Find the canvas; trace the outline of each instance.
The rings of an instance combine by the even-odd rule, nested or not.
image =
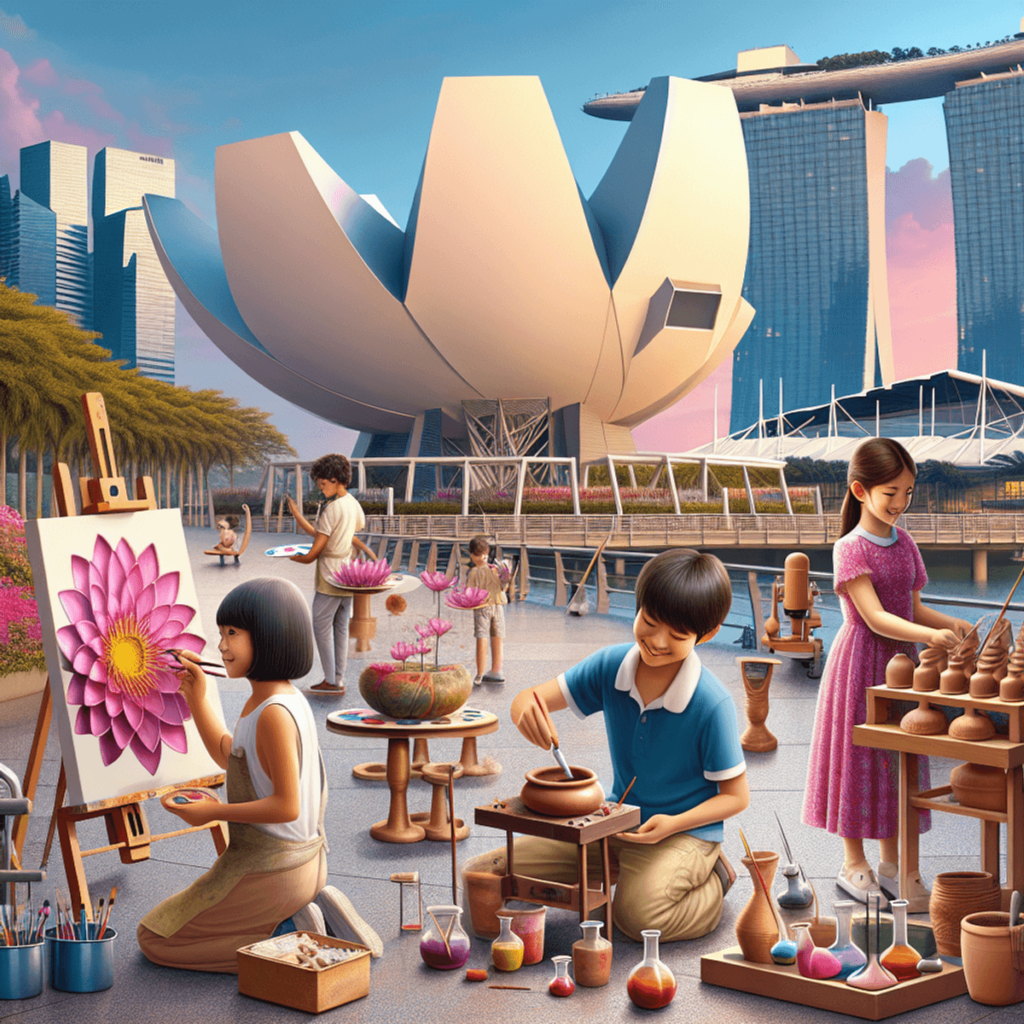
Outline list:
[[[179,693],[172,648],[202,652],[206,648],[179,510],[171,509],[133,513],[27,520],[26,533],[70,804],[85,804],[197,779],[222,772],[205,749],[183,697]],[[215,679],[208,677],[208,694],[218,714],[222,715]],[[207,648],[207,660],[216,654]]]

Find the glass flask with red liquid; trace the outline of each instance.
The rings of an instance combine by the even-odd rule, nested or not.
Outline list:
[[[893,914],[893,942],[882,955],[880,961],[882,966],[895,976],[898,981],[907,981],[920,976],[917,965],[922,955],[909,944],[907,932],[907,915],[908,901],[903,899],[889,901]]]
[[[469,958],[471,946],[469,938],[461,925],[462,909],[456,905],[438,905],[427,907],[428,918],[420,942],[421,957],[428,966],[441,970],[449,970],[461,968]]]
[[[649,929],[641,931],[644,941],[644,958],[630,973],[627,980],[627,992],[632,1002],[640,1008],[655,1009],[668,1005],[676,994],[677,986],[675,978],[671,971],[659,958],[659,946],[660,930]]]
[[[560,955],[551,958],[555,966],[555,975],[549,984],[549,993],[555,996],[564,997],[572,995],[575,990],[575,983],[568,973],[568,964],[572,961],[572,957],[567,955]]]

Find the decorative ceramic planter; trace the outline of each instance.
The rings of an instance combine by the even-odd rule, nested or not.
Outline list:
[[[519,794],[525,806],[539,814],[562,818],[570,818],[587,815],[598,808],[604,802],[605,794],[594,772],[587,768],[569,765],[574,779],[568,780],[559,766],[552,766],[533,769],[525,773],[526,783]]]
[[[754,860],[747,857],[742,858],[742,863],[750,873],[753,881],[753,895],[737,918],[735,929],[737,940],[746,961],[769,964],[773,962],[770,953],[771,949],[780,938],[778,927],[773,911],[758,880],[754,865],[755,861],[769,894],[780,855],[770,851],[752,851]]]
[[[1001,905],[1001,894],[999,882],[988,872],[950,872],[936,875],[929,903],[929,915],[932,923],[937,952],[946,956],[961,957],[960,925],[963,918],[970,914],[987,910],[997,911]]]
[[[1010,937],[1009,914],[1001,912],[981,912],[968,915],[961,921],[961,945],[964,973],[970,997],[976,1002],[997,1006],[1015,1004],[1024,1001],[1024,973],[1015,969]]]
[[[382,714],[395,719],[424,719],[441,718],[458,710],[465,702],[472,691],[472,678],[465,665],[446,665],[436,669],[428,667],[422,670],[398,668],[383,674],[373,665],[364,669],[359,678],[360,694],[370,707]]]
[[[962,806],[1003,812],[1007,810],[1006,795],[1006,773],[998,767],[965,763],[951,769],[950,782],[954,796]]]

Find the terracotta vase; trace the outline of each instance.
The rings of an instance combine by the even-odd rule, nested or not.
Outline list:
[[[1018,702],[1024,699],[1024,675],[1009,674],[1000,681],[999,698],[1001,701],[1012,702]]]
[[[1010,935],[1009,914],[1001,912],[981,912],[969,914],[961,922],[961,945],[964,973],[970,997],[976,1002],[997,1006],[1015,1004],[1024,1001],[1024,972],[1015,968]]]
[[[539,814],[563,818],[572,818],[586,815],[597,809],[604,801],[605,794],[594,772],[587,768],[569,765],[573,780],[566,779],[563,771],[558,765],[532,769],[525,773],[526,783],[521,790],[520,797],[527,808]]]
[[[915,665],[912,659],[904,653],[900,653],[891,658],[886,666],[885,681],[887,687],[899,689],[909,689],[914,682]]]
[[[397,719],[421,719],[440,718],[455,712],[465,703],[473,689],[471,676],[465,665],[446,665],[436,669],[429,667],[422,670],[415,668],[404,669],[399,666],[388,672],[381,672],[377,666],[371,665],[364,669],[359,678],[360,694],[369,706],[383,715]]]
[[[929,912],[938,953],[947,956],[960,957],[960,922],[966,915],[986,910],[998,910],[1001,904],[1001,893],[999,883],[989,872],[948,872],[935,876],[929,904]]]
[[[949,724],[948,733],[953,738],[977,742],[982,742],[992,738],[995,734],[995,727],[991,720],[982,712],[973,707],[967,707],[962,715],[956,718]]]
[[[998,767],[965,763],[953,768],[950,774],[950,783],[955,797],[962,806],[1003,812],[1007,811],[1006,792],[1006,773]]]
[[[968,688],[968,677],[965,670],[969,657],[965,652],[957,655],[951,655],[948,659],[947,668],[940,674],[940,692],[946,694],[960,694],[966,692]]]
[[[737,918],[735,929],[737,940],[746,961],[769,964],[773,963],[770,953],[771,949],[780,938],[779,931],[773,911],[766,898],[754,869],[755,860],[769,893],[779,859],[778,853],[767,851],[752,851],[754,860],[747,857],[742,858],[742,862],[752,876],[753,894]]]
[[[941,671],[944,667],[945,655],[941,649],[929,647],[920,654],[920,661],[913,674],[913,689],[922,692],[938,690]]]

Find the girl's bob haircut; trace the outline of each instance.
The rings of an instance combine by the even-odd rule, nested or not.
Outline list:
[[[263,682],[298,679],[310,673],[313,662],[312,625],[310,610],[302,593],[296,585],[288,580],[273,578],[255,578],[234,588],[224,597],[217,611],[216,622],[218,626],[233,627],[246,630],[252,636],[253,660],[247,675],[250,680]]]
[[[712,632],[724,622],[732,601],[732,589],[727,570],[715,555],[690,549],[674,549],[659,554],[644,565],[638,577],[635,589],[636,610],[682,634],[696,633],[698,641]]]

